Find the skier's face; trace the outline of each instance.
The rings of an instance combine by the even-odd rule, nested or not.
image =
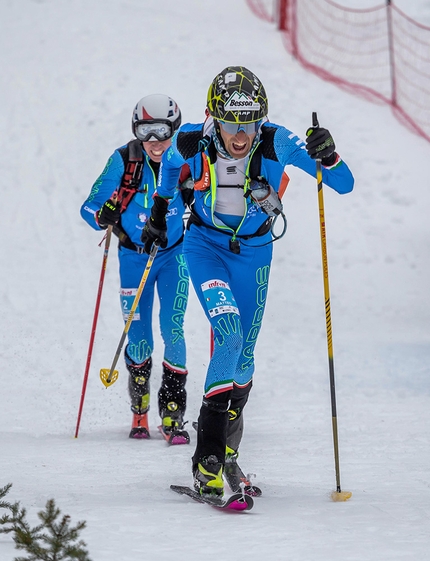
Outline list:
[[[252,146],[252,144],[256,135],[256,131],[248,135],[243,129],[234,134],[230,134],[226,132],[223,128],[222,123],[220,123],[220,133],[226,149],[229,154],[234,158],[239,159],[245,157],[249,152]]]
[[[157,163],[161,162],[162,156],[165,151],[170,147],[171,143],[171,138],[163,141],[152,141],[142,142],[143,147],[145,151],[149,157],[153,162]]]

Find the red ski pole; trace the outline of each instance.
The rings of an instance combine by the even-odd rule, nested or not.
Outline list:
[[[95,336],[99,310],[104,280],[108,257],[109,248],[112,234],[112,226],[108,226],[106,237],[101,271],[100,276],[97,296],[91,333],[85,370],[82,388],[79,408],[75,433],[74,437],[77,439],[78,435],[81,417],[85,396],[92,354],[93,347]]]

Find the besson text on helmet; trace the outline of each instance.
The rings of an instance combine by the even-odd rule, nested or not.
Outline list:
[[[264,87],[256,75],[246,68],[241,66],[232,66],[226,68],[215,77],[208,90],[207,105],[209,112],[214,119],[232,123],[249,123],[258,121],[267,116],[268,110],[268,101]]]

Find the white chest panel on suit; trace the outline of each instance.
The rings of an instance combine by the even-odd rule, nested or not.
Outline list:
[[[243,193],[243,187],[245,179],[245,170],[248,159],[247,157],[237,160],[229,160],[218,157],[216,163],[216,169],[218,181],[215,210],[218,213],[228,215],[243,216],[245,207]]]

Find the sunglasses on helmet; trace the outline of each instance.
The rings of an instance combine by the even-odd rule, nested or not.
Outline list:
[[[227,134],[235,135],[241,130],[245,132],[245,134],[249,135],[253,134],[257,132],[261,124],[261,120],[255,122],[249,123],[234,123],[226,122],[219,120],[217,121],[223,129]]]
[[[138,121],[135,125],[135,134],[138,139],[143,142],[159,140],[157,141],[164,141],[170,139],[173,135],[173,129],[171,121]]]

